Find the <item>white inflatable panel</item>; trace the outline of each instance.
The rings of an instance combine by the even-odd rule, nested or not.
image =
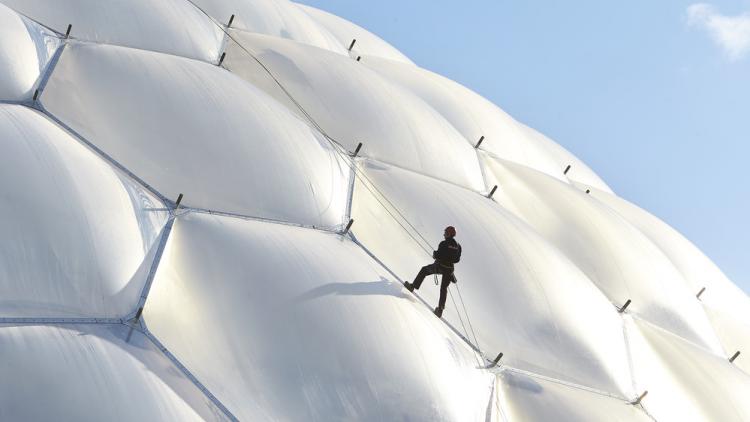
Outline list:
[[[585,385],[624,396],[629,394],[629,376],[621,323],[614,308],[579,269],[523,222],[490,200],[468,190],[410,172],[368,161],[363,164],[364,173],[393,205],[387,211],[359,180],[355,189],[353,212],[355,223],[352,229],[357,238],[378,258],[405,280],[413,280],[421,266],[432,263],[431,256],[424,252],[399,224],[407,225],[401,218],[398,224],[387,212],[397,215],[394,206],[429,240],[432,249],[436,249],[445,226],[452,225],[458,229],[457,239],[463,246],[463,255],[456,271],[460,291],[481,349],[490,359],[500,352],[505,354],[503,361],[512,366]],[[449,289],[456,303],[449,298],[443,318],[462,331],[466,320],[460,303],[455,284]],[[433,307],[437,305],[439,289],[428,276],[419,292]]]
[[[353,39],[357,40],[351,51],[352,57],[363,56],[374,56],[404,63],[413,64],[412,61],[394,47],[376,35],[340,17],[310,6],[297,3],[296,5],[308,14],[321,25],[326,28],[335,36],[338,41],[348,49]]]
[[[611,209],[575,187],[523,166],[484,156],[483,160],[487,174],[491,174],[499,187],[494,199],[526,221],[574,262],[605,293],[612,303],[621,306],[628,300],[633,301],[628,309],[657,324],[717,352],[721,351],[718,340],[698,301],[680,273],[664,253],[646,236]]]
[[[740,422],[750,420],[750,402],[747,397],[750,390],[750,377],[730,364],[725,357],[712,354],[672,334],[641,321],[629,323],[628,331],[635,371],[635,377],[639,391],[647,390],[648,394],[641,403],[659,422],[678,422],[705,421]]]
[[[485,189],[475,151],[459,132],[434,109],[418,97],[356,61],[324,50],[272,37],[235,32],[237,40],[255,55],[322,129],[351,152],[360,141],[364,144],[361,154],[417,171],[479,191]],[[229,43],[226,64],[227,68],[264,89],[295,111],[300,111],[249,55],[235,44]]]
[[[0,234],[0,317],[118,317],[126,315],[134,309],[149,270],[160,232],[167,219],[163,205],[140,187],[123,176],[39,113],[21,106],[0,105]]]
[[[66,32],[68,25],[72,25],[71,37],[80,39],[162,52],[208,61],[217,60],[224,33],[207,17],[185,0],[107,0],[0,0],[0,2],[62,34]]]
[[[346,56],[346,50],[330,32],[291,2],[287,0],[189,0],[212,17],[218,22],[227,25],[232,14],[236,16],[232,23],[232,28],[288,39],[326,49]]]
[[[490,395],[491,375],[476,369],[481,364],[473,352],[434,317],[358,247],[339,235],[288,226],[189,213],[177,219],[143,315],[150,329],[240,420],[403,420],[482,421]]]
[[[639,408],[628,404],[620,400],[551,381],[535,378],[516,372],[505,371],[498,376],[496,413],[504,415],[508,421],[538,422],[599,422],[603,421],[614,422],[654,422],[649,416]]]
[[[21,16],[4,5],[0,4],[0,101],[22,101],[31,99],[33,92],[33,87],[53,53],[59,42],[50,32]]]
[[[219,421],[227,419],[148,339],[135,330],[126,344],[129,328],[123,325],[14,326],[0,325],[0,368],[2,375],[0,386],[0,421]]]
[[[176,199],[181,192],[185,194],[184,205],[207,209],[319,226],[336,226],[341,224],[346,206],[348,169],[327,142],[273,99],[225,70],[202,62],[126,48],[84,44],[76,44],[67,47],[42,97],[43,105],[64,122],[167,197]]]
[[[504,159],[525,165],[567,182],[562,169],[555,157],[548,151],[546,143],[542,144],[537,136],[529,136],[527,129],[498,107],[466,87],[439,75],[418,67],[377,58],[369,58],[362,62],[390,80],[399,83],[402,87],[418,96],[434,108],[460,132],[470,144],[475,145],[481,137],[485,137],[479,149],[488,151]]]

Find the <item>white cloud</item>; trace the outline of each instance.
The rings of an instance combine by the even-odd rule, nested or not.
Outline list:
[[[704,3],[692,4],[687,8],[688,24],[693,27],[697,27],[705,29],[710,35],[713,40],[721,47],[731,60],[738,60],[750,52],[750,11],[736,16],[727,16],[720,13],[711,5]]]

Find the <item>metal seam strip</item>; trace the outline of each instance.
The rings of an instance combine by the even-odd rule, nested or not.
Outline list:
[[[163,229],[155,255],[138,302],[134,310],[123,319],[128,320],[134,318],[140,308],[144,306],[146,302],[158,268],[162,258],[165,247],[172,230],[175,221],[175,217],[170,217]]]
[[[65,40],[61,40],[61,44],[57,48],[53,56],[47,64],[43,73],[35,85],[40,94],[44,91],[49,80],[56,67],[63,52],[67,44]]]
[[[116,324],[122,324],[125,320],[118,318],[89,318],[85,317],[79,318],[75,317],[71,318],[47,317],[0,317],[0,324],[46,325],[61,325],[66,324],[84,325],[105,324],[109,325]]]
[[[188,368],[184,365],[144,326],[143,330],[138,330],[154,344],[193,384],[216,406],[232,421],[240,421],[229,409],[194,376]]]
[[[627,330],[627,322],[623,314],[620,319],[621,319],[626,356],[628,368],[630,373],[631,383],[632,389],[637,398],[638,393],[634,367],[634,363],[632,355],[632,351],[630,345],[630,341]]]
[[[350,167],[349,185],[347,195],[347,202],[345,212],[345,220],[344,225],[350,219],[352,218],[352,210],[354,198],[354,193],[356,181],[356,169],[357,163],[353,157],[352,159],[352,164]]]
[[[491,386],[490,387],[490,393],[487,407],[485,413],[485,422],[492,422],[492,405],[496,402],[494,399],[497,380],[497,377],[493,377]]]
[[[181,206],[177,211],[187,211],[176,215],[177,217],[189,213],[193,213],[213,215],[224,217],[240,219],[287,226],[303,228],[331,233],[339,233],[338,227],[317,226],[291,222],[287,221],[255,216],[205,209],[200,208],[186,207]]]

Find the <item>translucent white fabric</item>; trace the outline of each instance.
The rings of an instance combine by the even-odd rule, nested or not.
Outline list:
[[[466,326],[469,337],[477,336],[479,346],[491,360],[499,351],[505,354],[503,361],[511,366],[578,383],[623,396],[630,395],[629,377],[622,327],[615,309],[578,268],[522,221],[490,200],[468,190],[400,169],[368,161],[363,164],[363,172],[372,183],[393,205],[386,204],[387,210],[377,202],[381,197],[374,195],[360,182],[355,186],[352,233],[378,258],[405,280],[412,280],[421,267],[434,261],[399,224],[406,224],[402,218],[394,219],[388,213],[400,213],[428,239],[430,249],[435,249],[446,226],[453,225],[458,228],[457,240],[464,245],[463,255],[455,273],[459,283],[449,288],[455,302],[449,298],[443,318],[462,331],[467,322],[461,300],[465,301],[466,312],[475,332]],[[438,290],[430,275],[418,292],[433,306],[437,306]]]
[[[22,101],[31,99],[35,84],[52,55],[59,42],[50,32],[21,16],[4,5],[0,4],[0,101]]]
[[[718,340],[692,291],[686,287],[686,281],[665,254],[646,236],[611,209],[575,187],[523,166],[485,156],[483,160],[488,178],[494,180],[500,187],[494,197],[496,201],[527,222],[575,263],[607,296],[616,306],[623,306],[628,299],[632,301],[628,309],[655,323],[717,352],[721,350]]]
[[[557,158],[547,150],[547,142],[539,143],[539,136],[530,136],[526,127],[518,122],[498,107],[462,85],[419,67],[378,58],[369,58],[363,61],[364,65],[375,70],[386,78],[397,83],[403,88],[418,96],[435,109],[461,133],[469,144],[474,145],[484,136],[480,149],[488,151],[504,159],[528,166],[567,182],[563,174],[564,168],[559,163]]]
[[[227,25],[231,16],[236,15],[232,23],[232,28],[288,39],[326,49],[346,56],[346,50],[330,32],[293,3],[287,0],[189,0],[220,23]]]
[[[62,34],[66,32],[68,25],[72,25],[71,36],[80,39],[157,51],[208,61],[215,61],[218,57],[224,33],[208,18],[185,0],[107,0],[0,0],[4,4]]]
[[[493,411],[509,421],[540,422],[599,422],[603,421],[614,422],[654,422],[651,418],[637,406],[629,405],[623,401],[552,381],[530,377],[520,373],[506,371],[499,374],[496,386],[497,403]]]
[[[750,421],[750,299],[689,241],[652,215],[617,197],[594,171],[562,147],[463,86],[417,66],[384,40],[340,17],[286,0],[0,0],[0,420],[125,421],[442,421],[449,422],[586,421]],[[414,295],[401,286],[429,263],[447,225],[455,226],[464,251],[441,319],[433,314],[440,290],[430,275]],[[340,234],[351,217],[355,220],[347,234]],[[617,312],[627,299],[633,301],[624,313]],[[630,402],[648,390],[639,406]],[[345,157],[361,144],[357,158]],[[70,23],[71,38],[61,38]],[[488,364],[501,352],[499,365]]]
[[[118,47],[75,43],[67,47],[42,97],[43,105],[64,122],[168,198],[176,199],[180,193],[185,194],[183,205],[304,224],[331,227],[341,225],[346,205],[349,169],[326,141],[269,96],[223,69],[204,63],[168,55]]]
[[[129,328],[123,325],[9,326],[0,324],[0,368],[2,375],[0,386],[0,420],[7,421],[214,421],[227,420],[219,410],[143,335],[134,330],[127,341]]]
[[[672,334],[641,321],[628,322],[628,333],[631,346],[637,386],[639,391],[648,390],[648,394],[641,404],[660,422],[677,422],[706,421],[738,422],[750,420],[750,402],[747,397],[750,390],[750,377],[730,364],[725,357],[715,355]]]
[[[371,56],[380,57],[404,63],[413,64],[413,62],[394,47],[376,35],[353,23],[337,16],[313,7],[297,3],[296,5],[307,13],[316,21],[334,35],[339,42],[347,48],[351,45],[352,40],[356,39],[357,41],[351,51],[352,57],[363,56]]]
[[[317,48],[272,37],[235,32],[237,40],[264,64],[298,104],[292,104],[287,96],[244,50],[234,43],[228,44],[227,68],[247,80],[263,88],[297,112],[299,104],[324,131],[350,151],[354,151],[359,142],[363,143],[361,154],[417,171],[480,191],[485,189],[475,152],[472,147],[450,123],[420,98],[354,60]]]
[[[148,328],[241,420],[304,420],[319,421],[350,420],[376,421],[393,420],[483,421],[490,395],[492,376],[476,369],[480,364],[474,353],[440,322],[351,241],[339,235],[281,225],[203,215],[189,214],[177,218],[144,313]]]
[[[0,104],[0,227],[0,317],[120,317],[134,310],[150,268],[158,236],[167,218],[161,203],[136,184],[119,173],[39,113],[20,106]]]

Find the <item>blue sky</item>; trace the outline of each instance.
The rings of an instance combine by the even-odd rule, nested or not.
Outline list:
[[[556,140],[592,167],[619,195],[647,209],[683,233],[720,266],[734,282],[750,293],[750,190],[747,161],[750,157],[750,0],[721,1],[631,0],[627,2],[532,0],[381,0],[374,2],[343,0],[300,0],[360,24],[396,46],[419,65],[458,81],[481,94],[520,120]]]

